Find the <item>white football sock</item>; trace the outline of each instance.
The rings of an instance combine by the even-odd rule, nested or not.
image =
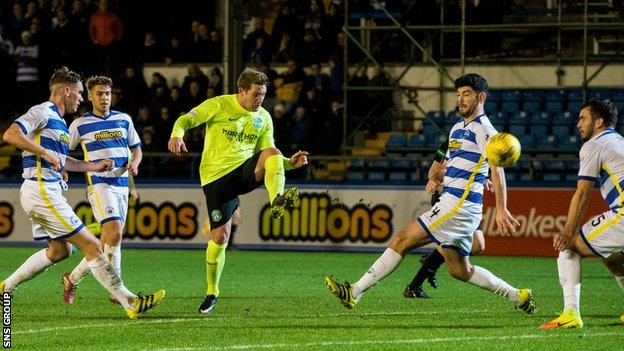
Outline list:
[[[111,246],[105,243],[104,248],[104,253],[115,269],[120,277],[121,278],[122,277],[121,272],[121,246],[117,245],[115,246]]]
[[[624,276],[614,276],[619,286],[622,291],[623,293],[624,291]]]
[[[80,282],[90,271],[86,258],[83,258],[70,274],[70,281],[75,285],[79,284]]]
[[[387,248],[384,252],[374,263],[364,275],[357,282],[352,285],[353,289],[353,294],[356,299],[359,299],[362,294],[371,287],[391,273],[400,263],[403,257],[392,249]]]
[[[88,265],[95,278],[99,281],[102,286],[118,299],[124,308],[131,308],[134,300],[135,295],[126,288],[111,263],[103,255],[88,262]]]
[[[474,273],[470,279],[467,282],[507,298],[509,300],[514,304],[518,303],[517,289],[513,287],[503,280],[499,278],[486,269],[478,266],[474,266]]]
[[[580,300],[581,278],[581,256],[569,249],[560,252],[557,261],[559,281],[563,291],[564,299],[564,309],[573,308],[580,312]]]
[[[47,249],[43,249],[38,251],[32,255],[16,270],[5,280],[5,285],[4,290],[7,292],[12,293],[20,284],[33,278],[53,265],[55,264],[47,258],[46,253]]]

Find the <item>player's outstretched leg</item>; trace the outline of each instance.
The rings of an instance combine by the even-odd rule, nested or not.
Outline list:
[[[131,307],[125,309],[127,316],[131,319],[136,319],[144,313],[149,310],[157,306],[162,300],[165,296],[165,290],[161,289],[150,295],[144,296],[140,294],[134,297],[133,303]]]
[[[325,282],[328,287],[332,293],[336,296],[345,307],[350,309],[354,308],[358,301],[353,295],[353,291],[351,285],[347,282],[343,284],[339,283],[334,280],[332,276],[325,277]]]
[[[278,195],[273,202],[271,208],[271,216],[274,218],[281,218],[285,209],[287,208],[291,208],[295,205],[298,200],[299,196],[299,191],[297,187],[290,187],[285,191],[283,195],[278,194]]]

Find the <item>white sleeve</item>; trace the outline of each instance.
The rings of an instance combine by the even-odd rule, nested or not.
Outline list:
[[[76,147],[80,144],[81,138],[81,137],[77,129],[78,119],[72,122],[69,127],[70,138],[69,149],[74,151]]]
[[[601,166],[600,157],[601,159],[601,154],[599,144],[593,141],[587,141],[582,147],[579,153],[580,164],[578,176],[579,179],[583,179],[595,181],[598,177],[600,172]]]
[[[40,109],[35,108],[31,108],[29,111],[15,120],[14,123],[18,124],[21,129],[22,129],[23,133],[27,135],[33,132],[44,128],[48,122],[48,118],[47,114]]]
[[[141,145],[141,141],[139,136],[134,126],[133,122],[131,118],[128,118],[128,127],[127,134],[128,142],[128,146],[131,150],[133,148],[140,147]]]

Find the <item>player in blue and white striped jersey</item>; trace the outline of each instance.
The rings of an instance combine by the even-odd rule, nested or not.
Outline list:
[[[571,201],[566,221],[562,233],[556,234],[553,239],[554,248],[560,251],[557,261],[560,283],[564,294],[564,311],[558,318],[541,325],[541,329],[564,328],[583,328],[583,322],[580,316],[581,257],[592,256],[600,257],[611,271],[620,288],[624,293],[624,222],[622,218],[624,211],[624,138],[614,130],[617,120],[617,110],[610,100],[589,100],[580,110],[577,126],[584,143],[579,152],[580,164],[576,191]],[[584,217],[596,180],[600,183],[601,194],[609,207],[607,211],[592,218],[582,226],[580,221]],[[619,318],[624,324],[624,314]]]
[[[337,283],[330,275],[324,281],[345,307],[353,308],[363,293],[392,272],[400,263],[405,255],[413,249],[434,242],[438,244],[437,250],[444,256],[448,271],[454,278],[467,282],[503,296],[519,308],[528,313],[534,313],[536,306],[530,289],[516,289],[484,268],[470,264],[469,257],[473,235],[481,220],[482,214],[482,201],[484,184],[490,167],[492,171],[491,178],[495,193],[497,214],[496,221],[499,229],[505,235],[512,233],[519,224],[511,215],[507,209],[506,187],[504,170],[487,161],[485,154],[485,146],[488,138],[497,133],[484,113],[484,103],[487,97],[488,87],[486,80],[477,74],[471,73],[462,76],[455,80],[458,108],[463,120],[454,125],[450,132],[445,164],[444,189],[439,202],[430,210],[426,212],[410,223],[393,237],[390,245],[381,256],[354,285]]]
[[[104,76],[93,76],[86,80],[89,101],[93,104],[93,110],[74,120],[69,128],[70,137],[69,148],[73,150],[80,144],[84,153],[85,161],[94,162],[103,159],[111,159],[115,162],[113,169],[103,172],[87,172],[87,194],[96,220],[100,223],[102,231],[101,240],[105,253],[121,277],[121,243],[128,207],[128,177],[137,175],[139,165],[142,159],[141,142],[129,114],[110,110],[111,103],[112,79]],[[63,298],[66,303],[73,303],[76,286],[85,275],[89,272],[86,259],[83,259],[72,272],[63,274],[62,279],[64,286]],[[111,301],[116,302],[113,296],[110,296]]]
[[[135,319],[147,310],[156,306],[165,295],[165,291],[161,290],[150,296],[136,296],[125,287],[120,277],[104,254],[99,242],[88,230],[78,218],[63,195],[63,185],[60,172],[64,169],[77,172],[100,172],[109,170],[113,167],[111,159],[102,159],[94,163],[77,160],[67,155],[70,136],[63,115],[76,112],[82,98],[83,85],[80,76],[64,66],[53,73],[49,85],[51,93],[49,101],[33,107],[25,114],[17,119],[2,137],[4,141],[23,150],[24,181],[20,189],[20,201],[32,224],[34,240],[47,240],[48,246],[32,255],[5,280],[0,280],[0,292],[13,293],[20,284],[33,278],[53,265],[67,258],[71,253],[71,243],[80,249],[86,257],[88,267],[101,285],[117,298],[130,318]]]

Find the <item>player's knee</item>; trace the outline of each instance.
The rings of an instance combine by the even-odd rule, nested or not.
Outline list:
[[[281,151],[278,149],[274,147],[272,147],[262,150],[262,154],[267,157],[275,155],[281,155]]]
[[[68,245],[62,245],[64,246],[59,246],[52,248],[48,248],[46,255],[50,261],[54,262],[52,263],[57,263],[67,258],[71,255],[71,247]]]
[[[469,280],[471,275],[471,272],[463,267],[456,265],[450,264],[452,265],[447,265],[447,269],[449,273],[452,277],[456,279],[464,282]]]

